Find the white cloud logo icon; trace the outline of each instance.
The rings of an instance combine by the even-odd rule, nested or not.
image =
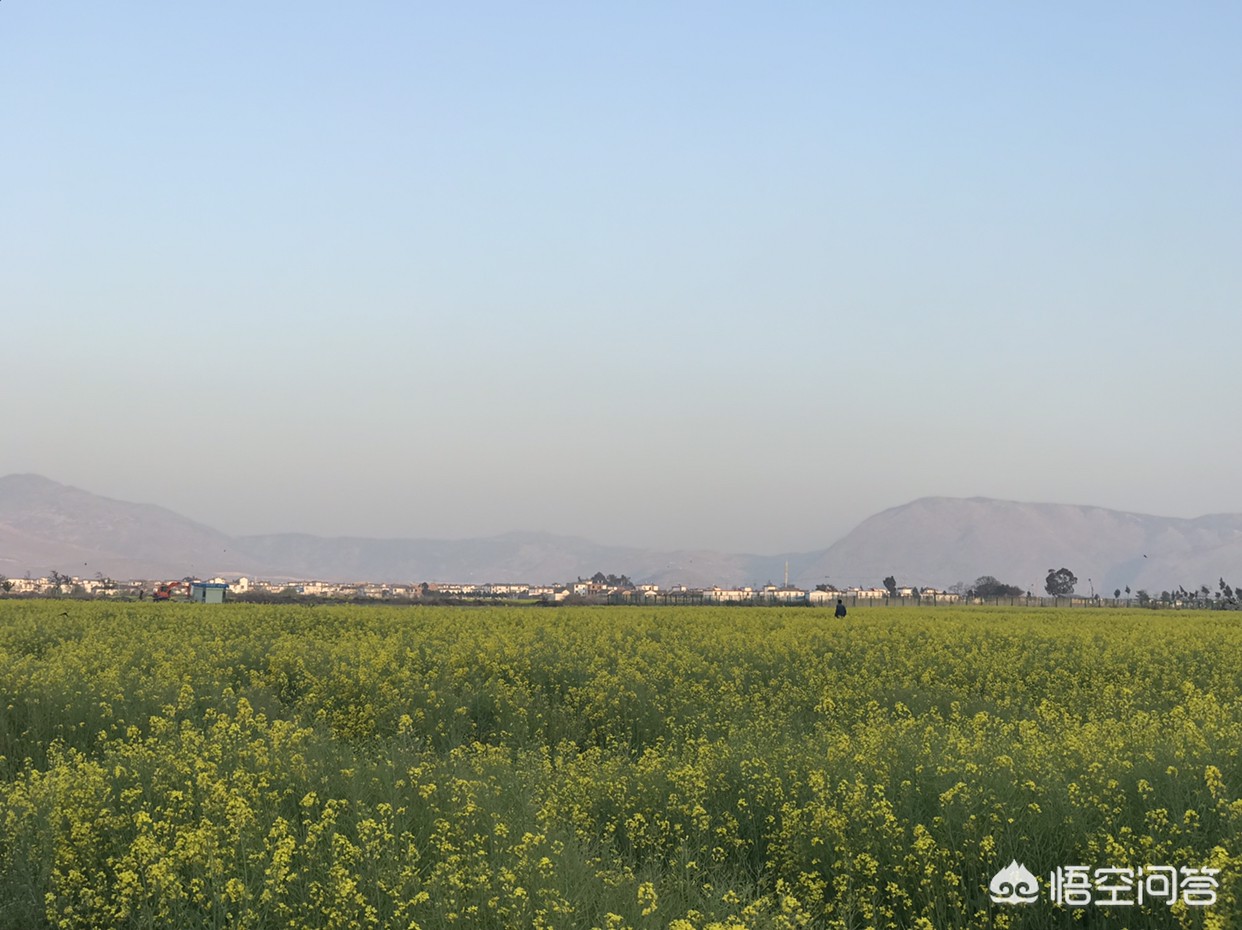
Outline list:
[[[1014,904],[1030,904],[1039,899],[1038,879],[1025,866],[1013,860],[1009,865],[998,871],[988,884],[993,903]]]

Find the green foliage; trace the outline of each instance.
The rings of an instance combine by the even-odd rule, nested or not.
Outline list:
[[[1069,569],[1063,567],[1055,570],[1049,570],[1045,584],[1045,589],[1049,595],[1056,597],[1073,595],[1074,587],[1078,580]]]
[[[1213,866],[1221,869],[1221,902],[1213,909],[1126,908],[1128,928],[1237,926],[1242,823],[1242,630],[1222,613],[1185,617],[1135,610],[860,609],[832,624],[808,609],[391,608],[4,601],[0,619],[0,928],[412,927],[515,928],[951,928],[1113,926],[1111,914],[991,906],[987,880],[1013,857],[1042,872],[1060,864]]]
[[[971,589],[971,593],[975,596],[982,598],[1009,597],[1018,597],[1024,595],[1022,589],[1016,586],[1000,582],[994,576],[986,575],[978,578]]]

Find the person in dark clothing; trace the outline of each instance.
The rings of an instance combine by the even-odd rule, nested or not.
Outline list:
[[[842,618],[846,616],[847,610],[842,600],[839,597],[835,610],[835,616],[838,618]]]

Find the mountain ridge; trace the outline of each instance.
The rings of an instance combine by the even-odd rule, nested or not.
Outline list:
[[[909,584],[969,584],[984,573],[1040,594],[1047,572],[1065,565],[1079,577],[1081,591],[1109,594],[1118,589],[1146,587],[1155,590],[1183,585],[1215,584],[1219,578],[1242,575],[1242,514],[1214,514],[1192,518],[1161,517],[1087,505],[1027,503],[984,498],[925,497],[871,516],[825,552],[822,563],[847,576],[893,575]]]
[[[34,474],[0,476],[0,575],[45,574],[53,569],[82,577],[145,578],[235,576],[336,581],[555,582],[604,571],[662,585],[735,586],[779,582],[788,563],[791,582],[808,589],[818,584],[876,586],[890,574],[901,584],[944,588],[988,575],[1039,594],[1047,571],[1065,565],[1079,577],[1079,591],[1106,594],[1123,587],[1160,589],[1242,579],[1242,514],[1215,513],[1193,518],[1160,517],[1095,506],[1020,502],[984,497],[927,496],[878,512],[826,549],[768,555],[722,552],[708,549],[668,550],[601,544],[582,537],[520,530],[474,539],[328,537],[296,532],[232,536],[160,506],[111,499]]]

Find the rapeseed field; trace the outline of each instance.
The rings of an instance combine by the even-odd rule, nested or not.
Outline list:
[[[843,621],[813,609],[648,608],[389,608],[0,601],[0,928],[666,928],[670,930],[785,928],[940,930],[1011,928],[1242,928],[1242,626],[1233,615],[1120,610],[856,609]],[[1095,871],[1091,903],[1054,902],[1050,875],[1070,866]],[[994,877],[1015,862],[1039,879],[1038,901],[998,902]],[[1105,889],[1130,874],[1129,901]]]

